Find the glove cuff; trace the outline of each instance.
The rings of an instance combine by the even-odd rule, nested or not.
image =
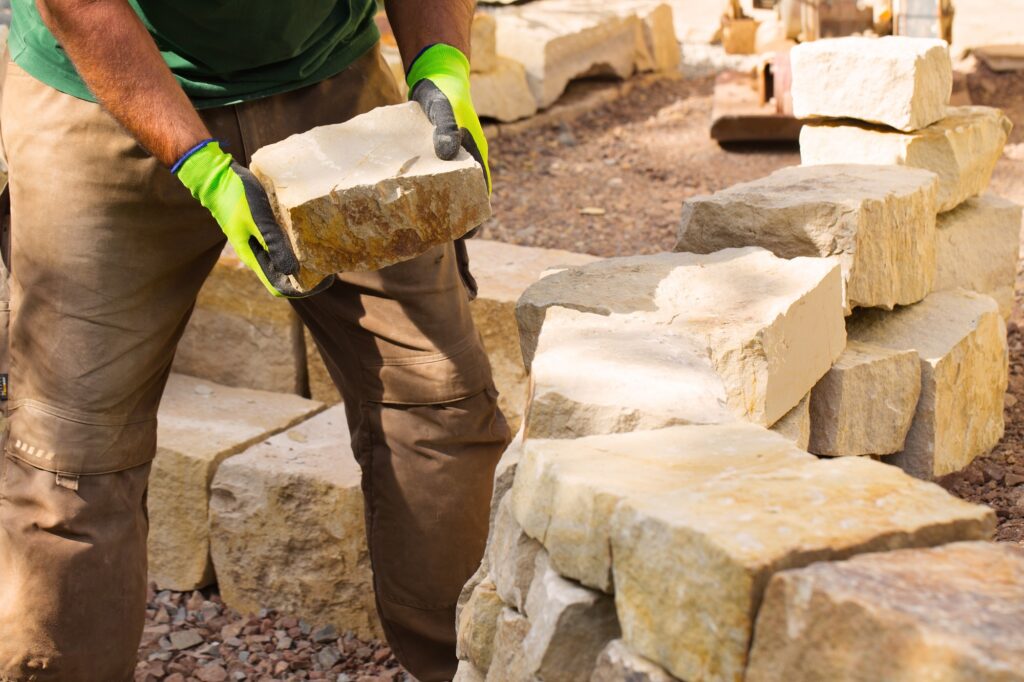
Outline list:
[[[201,204],[208,208],[217,189],[222,184],[220,180],[225,170],[229,170],[233,159],[230,155],[223,151],[216,140],[209,140],[202,143],[185,154],[175,165],[177,169],[175,174]]]
[[[442,43],[437,43],[426,48],[415,58],[410,66],[406,81],[411,90],[419,81],[437,75],[446,75],[461,78],[468,82],[470,71],[470,64],[468,59],[462,51],[450,45]]]

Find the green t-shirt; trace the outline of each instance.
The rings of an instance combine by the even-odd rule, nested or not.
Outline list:
[[[220,106],[259,98],[316,83],[340,72],[373,46],[380,36],[374,21],[376,0],[129,0],[131,4],[149,30],[179,83],[198,108]],[[81,99],[95,101],[65,53],[42,21],[33,0],[12,0],[13,15],[9,42],[11,58],[30,75],[58,90]]]

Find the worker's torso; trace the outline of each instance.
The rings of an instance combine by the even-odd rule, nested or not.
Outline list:
[[[267,96],[317,82],[340,72],[373,45],[379,36],[373,18],[376,8],[376,0],[129,0],[158,44],[168,65],[194,103],[200,107],[215,106]],[[33,0],[12,0],[13,16],[9,42],[12,59],[28,73],[54,88],[83,99],[93,99],[61,47],[43,23]]]

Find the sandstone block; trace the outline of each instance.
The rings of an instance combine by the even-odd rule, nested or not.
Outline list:
[[[378,108],[341,124],[318,127],[255,151],[250,167],[268,192],[272,207],[290,241],[303,270],[294,279],[300,288],[312,288],[325,276],[341,271],[374,270],[421,255],[431,248],[461,236],[491,216],[486,184],[479,165],[462,149],[454,161],[441,161],[433,151],[433,126],[416,102]]]
[[[801,256],[838,256],[843,267],[848,307],[891,307],[920,301],[932,288],[935,266],[935,175],[927,171],[905,167],[855,165],[787,167],[764,178],[734,186],[713,195],[691,198],[685,203],[676,251],[710,253],[728,247],[761,246],[786,259]]]
[[[746,680],[753,682],[784,680],[790,682],[874,680],[1017,681],[1024,680],[1024,553],[1018,545],[979,543],[958,543],[928,550],[910,550],[862,556],[840,563],[823,563],[777,574],[769,585],[757,623],[757,632]]]
[[[381,53],[391,72],[400,93],[406,98],[409,89],[407,84],[403,61],[400,52],[396,47],[381,43]]]
[[[461,613],[458,622],[457,653],[460,659],[469,661],[482,672],[486,672],[491,664],[498,619],[505,605],[497,593],[494,583],[488,579],[478,585]]]
[[[486,677],[486,682],[525,682],[531,680],[532,675],[523,654],[523,643],[530,629],[530,624],[527,618],[514,609],[505,607],[499,616],[495,639],[492,663]]]
[[[541,544],[524,533],[513,513],[511,506],[511,498],[506,496],[499,505],[488,542],[486,559],[497,593],[505,603],[523,611],[534,575],[534,569],[537,555],[542,549]]]
[[[524,366],[515,316],[516,302],[526,289],[552,268],[580,265],[599,260],[593,256],[556,249],[528,247],[481,239],[466,241],[471,266],[478,285],[478,296],[470,305],[475,326],[480,334],[491,364],[495,384],[499,391],[499,403],[512,429],[519,429],[527,397],[528,377]]]
[[[771,427],[772,430],[790,440],[800,449],[805,450],[809,447],[811,426],[810,405],[811,394],[809,392],[794,408]]]
[[[511,122],[530,117],[537,113],[537,104],[530,87],[525,69],[521,63],[505,57],[497,57],[495,67],[490,71],[482,73],[474,72],[470,73],[471,94],[475,109],[481,118],[489,118],[504,122]]]
[[[653,428],[680,423],[719,423],[741,417],[770,426],[797,405],[838,356],[845,343],[838,264],[823,258],[782,260],[760,249],[727,249],[711,255],[667,254],[610,259],[550,275],[527,289],[517,307],[524,358],[530,368],[534,389],[527,419],[527,437],[565,437]]]
[[[210,534],[208,521],[211,483],[218,468],[225,460],[261,440],[319,411],[323,406],[299,396],[225,387],[183,375],[171,374],[161,403],[158,418],[157,452],[153,463],[148,496],[150,524],[148,543],[149,577],[160,589],[192,590],[211,584],[214,578],[210,557]]]
[[[1008,318],[1014,305],[1014,290],[1022,221],[1022,206],[989,194],[967,201],[956,209],[938,217],[936,254],[937,270],[934,286],[936,290],[963,288],[986,294],[995,299],[1004,318]]]
[[[490,524],[493,528],[499,505],[506,495],[512,488],[522,455],[525,437],[524,429],[520,428],[498,462],[495,472],[491,511]]]
[[[613,640],[605,648],[599,656],[590,682],[673,682],[677,679],[667,674],[663,669],[629,650],[622,640]]]
[[[325,363],[311,334],[307,328],[303,331],[305,347],[306,371],[310,397],[314,400],[330,405],[341,402],[342,396],[330,376]]]
[[[819,455],[888,455],[902,450],[915,413],[921,390],[921,365],[917,353],[912,350],[895,350],[850,340],[847,348],[830,371],[814,388],[811,395],[811,428],[810,451]]]
[[[496,34],[496,22],[492,15],[482,12],[478,12],[474,15],[471,27],[470,43],[471,49],[470,61],[471,67],[471,72],[489,72],[497,69]]]
[[[680,426],[657,430],[565,440],[527,440],[510,498],[515,516],[526,533],[544,544],[553,566],[563,575],[605,592],[612,592],[611,519],[620,502],[634,497],[645,498],[665,492],[697,486],[720,477],[735,477],[750,471],[769,471],[779,467],[814,459],[783,437],[753,424],[737,423],[709,426]]]
[[[175,354],[174,371],[227,386],[285,393],[300,393],[304,390],[303,371],[302,324],[287,301],[268,296],[261,283],[228,245],[199,292],[195,308]]]
[[[917,132],[903,133],[854,122],[823,122],[804,126],[799,137],[803,165],[842,164],[904,165],[932,171],[939,177],[937,207],[940,212],[949,211],[968,199],[985,191],[1013,126],[1010,121],[1000,110],[987,107],[949,107],[944,118]]]
[[[938,544],[959,540],[988,538],[995,526],[992,510],[960,501],[933,484],[913,480],[898,469],[863,457],[808,461],[761,473],[719,478],[701,486],[658,495],[631,498],[620,505],[613,520],[613,566],[617,608],[626,644],[682,680],[737,680],[743,678],[756,613],[769,578],[778,571],[867,552]]]
[[[986,296],[961,289],[934,293],[920,303],[890,312],[864,311],[850,320],[850,338],[895,350],[916,350],[921,362],[921,394],[903,450],[889,460],[915,476],[926,479],[958,471],[969,464],[975,457],[992,449],[1004,435],[1003,399],[1008,383],[1008,354],[1005,325],[995,302]]]
[[[613,75],[624,79],[634,72],[637,16],[622,17],[613,12],[576,7],[572,1],[548,0],[511,8],[495,15],[497,22],[496,38],[498,54],[521,62],[526,70],[529,85],[539,108],[547,108],[559,98],[570,81],[580,77],[598,75]]]
[[[952,92],[952,65],[947,44],[940,40],[900,37],[869,38],[847,37],[802,43],[791,52],[793,108],[797,118],[849,118],[885,125],[908,132],[925,128],[943,117]]]
[[[631,21],[634,17],[640,20],[632,22],[635,28],[635,51],[634,58],[637,70],[643,72],[673,72],[678,70],[681,60],[681,46],[676,34],[672,5],[661,0],[560,0],[559,6],[572,8],[577,11],[600,12],[609,12]]]
[[[258,444],[222,465],[214,480],[210,516],[213,558],[224,603],[242,612],[255,612],[262,608],[273,608],[319,623],[333,623],[340,631],[351,630],[363,637],[382,636],[376,613],[369,555],[366,544],[360,470],[351,452],[344,406],[336,406],[290,430]]]
[[[582,587],[558,575],[552,568],[545,552],[537,555],[534,576],[526,606],[526,614],[530,622],[530,629],[523,641],[523,657],[527,668],[537,679],[553,682],[585,682],[589,680],[599,654],[609,642],[620,635],[614,602],[611,597]]]
[[[460,661],[452,682],[485,682],[485,674],[470,663],[466,661]]]

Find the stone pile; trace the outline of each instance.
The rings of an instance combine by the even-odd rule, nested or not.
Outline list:
[[[976,112],[993,126],[964,145],[943,133],[946,155],[922,152],[932,166],[900,159],[845,159],[841,165],[805,165],[686,204],[677,253],[609,259],[550,273],[525,291],[517,307],[523,356],[531,381],[523,428],[499,466],[488,548],[480,569],[464,590],[458,615],[459,681],[743,680],[1000,679],[1005,671],[1024,669],[1023,610],[998,604],[1018,599],[1024,556],[986,543],[995,527],[993,511],[955,499],[928,479],[960,468],[1000,439],[1007,374],[1006,329],[1000,306],[988,293],[1005,293],[1012,284],[1010,222],[1020,229],[1020,209],[984,193],[988,166],[1000,152],[1001,113]],[[919,127],[958,131],[958,125],[940,120],[948,100],[948,55],[934,44],[854,41],[800,57],[803,71],[834,85],[827,101],[805,103],[809,114],[854,116],[901,125],[911,137]],[[871,69],[895,79],[888,101],[840,111],[836,102],[853,101]],[[859,61],[841,56],[852,48],[869,53]],[[942,262],[953,249],[961,251],[956,266]]]

